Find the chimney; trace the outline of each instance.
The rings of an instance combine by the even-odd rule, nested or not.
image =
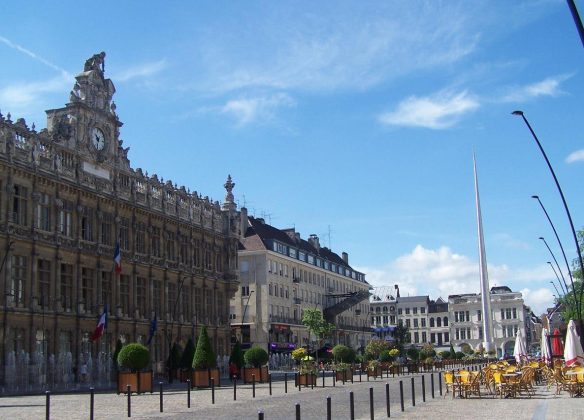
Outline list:
[[[342,253],[342,258],[345,263],[345,264],[349,265],[348,254],[349,253],[343,252]]]
[[[401,297],[400,296],[399,287],[396,283],[395,288],[397,292],[396,291],[397,295],[397,298]]]
[[[315,234],[311,234],[308,239],[308,241],[314,248],[318,250],[320,249],[320,245],[318,236]]]
[[[244,238],[248,227],[249,227],[249,223],[247,210],[245,207],[241,207],[240,212],[240,223],[241,237]]]

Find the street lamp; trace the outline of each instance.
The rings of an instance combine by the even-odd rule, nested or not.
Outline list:
[[[244,311],[242,317],[241,326],[242,344],[243,342],[243,328],[245,320],[245,317],[250,300],[251,296],[255,291],[256,290],[250,290],[248,296],[244,309]],[[251,331],[250,332],[250,341],[251,339]],[[251,326],[250,329],[251,330]]]
[[[518,110],[512,112],[512,114],[521,117],[529,129],[543,156],[554,179],[557,188],[560,195],[569,221],[578,255],[581,275],[584,275],[584,264],[577,236],[569,209],[558,180],[547,156],[537,136],[522,111]],[[584,321],[582,318],[581,305],[578,305],[578,300],[576,299],[577,310],[579,319],[581,342],[584,342]],[[580,299],[581,301],[584,291],[584,287],[580,286]],[[577,293],[574,291],[575,297]]]
[[[564,294],[568,293],[568,291],[564,289],[563,285],[562,287],[562,281],[561,283],[560,278],[557,272],[554,267],[550,261],[546,262],[549,264],[553,271],[557,279],[561,289]]]
[[[554,288],[556,291],[559,297],[560,296],[561,298],[561,295],[558,289],[553,281],[550,281],[550,282],[554,287]]]
[[[568,290],[567,283],[566,285],[565,278],[562,271],[554,254],[549,246],[547,242],[544,237],[539,237],[540,241],[541,239],[545,245],[550,253],[555,262],[558,269],[564,282],[565,288],[566,286],[566,290]],[[574,287],[574,295],[576,298],[576,293]],[[573,287],[573,283],[572,281],[572,285]]]
[[[568,4],[579,34],[581,41],[584,46],[584,27],[583,25],[577,9],[574,0],[567,0]]]
[[[560,248],[565,262],[568,273],[569,274],[572,286],[573,286],[573,280],[570,268],[564,249],[554,225],[548,213],[540,199],[538,195],[533,195],[532,198],[536,199],[540,205],[546,216],[552,228]]]

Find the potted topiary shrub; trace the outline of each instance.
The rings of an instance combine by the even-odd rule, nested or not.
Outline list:
[[[367,376],[372,377],[382,376],[381,364],[382,363],[377,360],[372,360],[368,362],[367,371]]]
[[[117,375],[118,393],[127,391],[127,385],[130,385],[130,392],[142,393],[143,392],[152,392],[153,388],[152,382],[153,378],[152,370],[145,370],[150,365],[150,352],[144,345],[137,343],[131,343],[122,347],[118,354],[117,362],[120,368]]]
[[[194,387],[207,387],[211,386],[211,378],[213,378],[215,385],[220,386],[220,374],[219,370],[216,366],[216,357],[210,342],[206,327],[203,327],[197,343],[197,345],[192,364],[193,370],[191,384]]]
[[[185,346],[181,359],[179,363],[180,371],[180,381],[185,382],[192,377],[191,371],[192,369],[192,363],[194,356],[195,350],[194,341],[190,337]]]
[[[244,354],[245,367],[243,367],[243,372],[242,376],[245,383],[251,383],[255,380],[257,382],[266,382],[268,379],[268,366],[265,366],[269,359],[268,353],[261,347],[254,346],[246,351]]]
[[[306,360],[301,361],[298,373],[298,386],[306,385],[306,387],[316,385],[318,370],[317,366],[312,357],[306,355]]]
[[[335,372],[336,379],[340,381],[346,381],[348,377],[350,380],[352,373],[352,364],[355,360],[356,356],[356,352],[351,348],[341,344],[339,344],[332,348],[332,353],[335,360],[334,368]]]
[[[344,382],[351,378],[352,372],[351,367],[352,365],[348,363],[342,362],[336,362],[333,366],[333,368],[335,372],[336,380],[338,381],[342,381]]]
[[[229,367],[230,377],[237,376],[238,379],[241,376],[240,371],[243,368],[245,363],[244,358],[244,354],[241,348],[239,341],[236,341],[231,353],[229,360]]]

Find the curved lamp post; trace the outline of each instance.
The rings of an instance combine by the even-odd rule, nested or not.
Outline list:
[[[556,258],[554,254],[549,246],[547,242],[544,237],[539,237],[540,240],[542,240],[553,258],[560,273],[562,279],[563,279],[566,290],[568,290],[568,287],[566,283],[565,278]],[[573,291],[575,299],[577,297],[572,278],[570,273],[570,277]],[[577,299],[576,301],[577,309],[579,314],[579,307]]]
[[[561,289],[564,294],[568,293],[567,290],[565,290],[563,286],[559,276],[553,265],[550,261],[546,262],[549,264],[553,271],[557,279]]]
[[[563,256],[570,279],[572,286],[574,286],[573,279],[568,261],[562,244],[556,229],[546,209],[540,199],[538,195],[533,195],[532,198],[536,199],[540,205],[550,224],[552,228]]]
[[[584,277],[584,264],[577,236],[569,209],[564,195],[552,166],[537,136],[522,111],[517,110],[512,112],[513,115],[520,116],[523,120],[531,133],[539,148],[543,156],[554,179],[557,188],[562,200],[570,225],[578,256],[581,273]],[[577,298],[575,304],[579,307],[577,308],[580,327],[581,342],[584,342],[584,321],[582,318],[581,307],[578,303],[579,301]],[[584,291],[584,287],[580,287],[580,299],[581,301]],[[575,290],[574,293],[576,295]]]

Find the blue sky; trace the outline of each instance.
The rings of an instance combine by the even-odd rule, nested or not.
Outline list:
[[[471,154],[476,151],[491,285],[505,285],[524,292],[526,301],[539,311],[552,302],[554,274],[546,263],[551,258],[538,237],[543,235],[559,258],[559,250],[541,209],[530,196],[538,193],[555,223],[570,259],[575,258],[575,248],[561,202],[547,168],[524,123],[509,113],[521,108],[540,137],[561,182],[577,228],[583,228],[582,178],[584,166],[582,65],[584,50],[564,0],[525,1],[245,2],[146,2],[131,1],[119,2],[15,2],[3,6],[0,22],[0,110],[45,127],[44,110],[63,106],[86,58],[101,51],[106,51],[106,75],[115,83],[117,111],[123,123],[121,134],[133,165],[222,201],[227,173],[234,177],[236,199],[256,215],[281,228],[293,226],[305,237],[314,232],[337,252],[348,251],[351,264],[367,274],[373,286],[400,284],[402,293],[440,295],[479,291],[478,260]]]

